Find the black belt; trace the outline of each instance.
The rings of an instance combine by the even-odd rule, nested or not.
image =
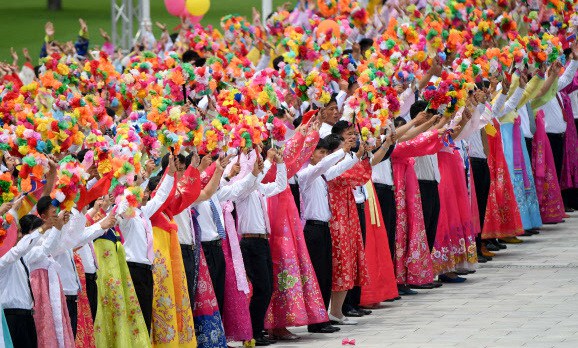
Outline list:
[[[471,162],[487,162],[487,159],[484,158],[470,157]]]
[[[322,221],[318,220],[308,220],[307,219],[306,224],[320,226],[329,227],[329,223],[327,222]]]
[[[216,240],[210,241],[203,241],[200,243],[204,246],[216,246],[221,247],[222,245],[222,240],[220,239]]]
[[[548,136],[553,136],[563,138],[565,134],[566,133],[547,133]]]
[[[193,244],[180,244],[181,249],[188,249],[193,250],[195,249],[195,245]]]
[[[384,184],[376,183],[374,183],[374,187],[376,188],[385,189],[393,190],[392,189],[393,186]]]
[[[365,204],[363,203],[356,203],[357,207],[360,209],[364,210]]]
[[[143,269],[150,270],[152,270],[152,265],[144,264],[143,263],[127,262],[127,265],[131,267]]]
[[[34,314],[34,312],[33,310],[25,309],[18,309],[4,308],[3,310],[5,315],[30,315],[30,316]]]
[[[97,274],[95,273],[85,273],[85,279],[87,280],[96,281],[97,277]]]
[[[438,182],[435,180],[426,180],[418,179],[418,182],[420,182],[428,184],[436,184],[437,186]]]

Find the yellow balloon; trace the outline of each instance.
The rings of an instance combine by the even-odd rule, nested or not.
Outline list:
[[[210,7],[210,0],[186,0],[186,4],[185,4],[188,12],[193,16],[201,16],[205,15],[208,11]]]

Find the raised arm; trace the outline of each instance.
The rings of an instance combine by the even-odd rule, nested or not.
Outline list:
[[[287,173],[285,164],[281,162],[277,162],[276,179],[274,183],[260,184],[260,191],[267,197],[271,197],[276,195],[284,191],[287,187]],[[282,157],[283,156],[279,155],[280,161],[282,161]]]

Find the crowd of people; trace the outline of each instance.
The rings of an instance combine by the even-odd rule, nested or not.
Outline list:
[[[262,21],[256,10],[251,21],[237,15],[222,17],[220,30],[185,17],[172,35],[162,23],[156,23],[163,34],[157,39],[147,25],[130,52],[114,47],[105,31],[99,30],[105,43],[98,48],[91,44],[88,26],[82,19],[76,42],[56,42],[54,24],[47,23],[39,61],[24,51],[24,65],[14,50],[12,63],[0,63],[0,347],[225,347],[235,341],[251,347],[300,338],[288,329],[306,325],[309,332],[328,336],[381,308],[385,301],[408,300],[421,289],[437,289],[446,283],[461,283],[483,263],[539,232],[541,225],[563,223],[578,202],[578,57],[576,0],[500,0],[391,1],[301,0],[294,8],[284,4]]]

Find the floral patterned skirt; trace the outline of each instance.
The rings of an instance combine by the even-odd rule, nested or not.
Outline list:
[[[76,253],[74,253],[74,260],[81,285],[81,290],[78,297],[78,310],[77,333],[75,341],[76,348],[88,348],[95,347],[94,332],[93,320],[92,317],[89,303],[86,291],[86,281],[84,268],[80,256]]]
[[[152,331],[153,347],[197,347],[191,304],[189,297],[181,250],[176,233],[169,232],[157,227],[153,227],[153,245],[155,256],[153,267],[153,277],[154,281],[153,296]]]
[[[97,273],[98,303],[97,314],[94,323],[94,330],[96,346],[104,348],[113,347],[123,348],[128,347],[150,347],[150,340],[126,261],[126,257],[123,245],[119,242],[113,242],[107,239],[98,239],[93,243],[99,266]]]

